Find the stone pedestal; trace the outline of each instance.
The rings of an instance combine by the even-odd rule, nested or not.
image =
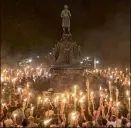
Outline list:
[[[79,67],[69,67],[65,65],[66,66],[62,65],[64,66],[57,66],[53,67],[50,69],[50,73],[52,74],[50,79],[50,83],[51,87],[56,89],[57,92],[57,89],[61,89],[59,90],[63,89],[68,88],[68,89],[74,86],[74,85],[78,85],[80,87],[78,88],[84,89],[85,87],[85,82],[84,69]]]

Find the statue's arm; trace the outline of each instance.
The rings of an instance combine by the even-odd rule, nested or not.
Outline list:
[[[68,12],[70,17],[71,17],[71,14],[69,10]]]

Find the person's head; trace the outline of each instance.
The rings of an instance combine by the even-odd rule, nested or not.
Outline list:
[[[23,126],[27,126],[29,122],[28,121],[27,119],[24,119],[22,123]]]
[[[113,115],[112,114],[111,121],[115,122],[116,121],[116,117],[117,116]]]
[[[91,115],[88,116],[88,121],[92,121],[93,120]]]
[[[92,121],[90,121],[87,123],[87,127],[92,128],[93,128],[93,124]]]
[[[17,104],[17,108],[21,108],[22,105],[19,103]]]
[[[122,115],[121,113],[118,113],[118,119],[121,119]]]
[[[34,122],[34,117],[33,116],[29,116],[28,121],[30,122]]]
[[[100,116],[97,121],[99,126],[102,126],[102,118]]]
[[[124,104],[124,108],[127,108],[127,104],[125,102]]]
[[[123,118],[121,122],[121,125],[124,126],[128,123],[127,122],[126,118]]]
[[[66,5],[64,5],[64,9],[68,9],[68,6]]]
[[[105,119],[102,120],[102,125],[105,126],[107,125],[107,120]]]

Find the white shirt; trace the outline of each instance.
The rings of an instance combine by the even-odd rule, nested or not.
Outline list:
[[[108,121],[108,126],[111,125],[114,127],[116,127],[116,120],[115,122],[111,121]]]
[[[117,127],[121,127],[121,119],[117,119],[116,121],[116,125]]]
[[[4,121],[5,126],[7,127],[11,127],[11,126],[13,123],[12,119],[8,119]]]

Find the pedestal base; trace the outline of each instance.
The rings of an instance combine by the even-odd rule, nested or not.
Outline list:
[[[57,89],[55,88],[63,89],[68,88],[68,89],[75,85],[77,85],[80,87],[78,88],[84,89],[85,87],[85,76],[83,75],[84,71],[84,68],[76,67],[67,67],[69,66],[62,67],[58,66],[60,67],[52,67],[50,70],[51,75],[52,73],[50,80],[50,84],[52,88]]]

